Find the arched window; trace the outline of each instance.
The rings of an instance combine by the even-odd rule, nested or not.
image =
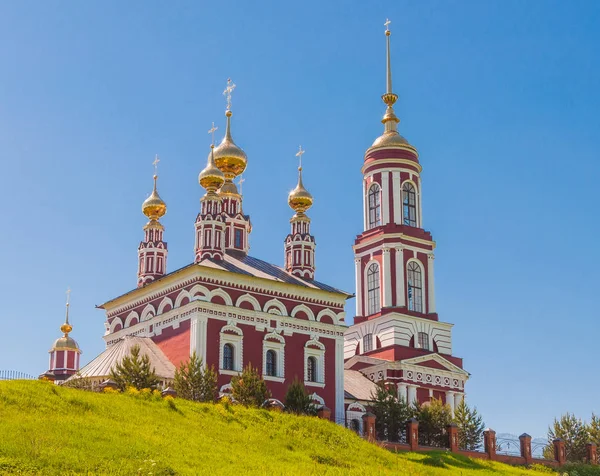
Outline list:
[[[422,273],[421,268],[415,261],[411,261],[408,265],[407,273],[408,289],[408,306],[409,310],[417,312],[423,312],[422,282]]]
[[[363,353],[371,351],[373,348],[373,335],[371,334],[366,334],[363,338]]]
[[[228,343],[223,346],[223,370],[234,370],[234,348],[232,344]]]
[[[273,350],[268,350],[266,353],[266,375],[271,376],[277,376],[277,372],[276,356],[276,352]]]
[[[372,228],[381,225],[381,218],[380,189],[379,185],[375,183],[369,188],[368,197],[369,218],[368,220],[369,228]]]
[[[403,224],[413,227],[417,226],[416,199],[416,191],[414,186],[410,182],[405,182],[402,188],[403,192]]]
[[[376,263],[372,263],[369,267],[367,273],[367,280],[368,300],[367,298],[368,306],[368,314],[370,315],[379,312],[380,308],[380,288],[379,265]]]
[[[308,381],[311,382],[317,382],[317,361],[315,357],[311,356],[309,356],[307,362],[307,373]]]
[[[429,337],[427,333],[423,332],[419,332],[418,335],[418,339],[419,347],[424,350],[429,350]]]

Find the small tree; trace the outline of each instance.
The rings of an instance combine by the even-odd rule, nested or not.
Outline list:
[[[431,401],[424,404],[417,405],[417,415],[416,417],[419,422],[419,444],[427,446],[448,447],[447,434],[447,427],[452,421],[451,410],[449,406],[444,404],[438,399],[432,399]]]
[[[239,403],[245,406],[256,407],[260,407],[271,395],[265,383],[257,369],[248,364],[244,369],[241,375],[235,376],[231,379],[232,394],[233,398]]]
[[[479,449],[481,446],[484,428],[483,416],[479,415],[476,408],[470,408],[463,399],[454,412],[454,422],[458,427],[459,447],[463,449],[474,451]]]
[[[299,415],[316,415],[316,407],[311,398],[306,391],[303,383],[296,377],[288,387],[285,398],[285,411]]]
[[[378,439],[391,441],[393,442],[402,440],[405,433],[406,421],[414,416],[414,409],[409,406],[403,399],[398,399],[395,386],[386,386],[382,384],[377,386],[375,393],[371,395],[371,410],[375,416],[375,429]]]
[[[570,462],[580,462],[585,459],[586,451],[586,444],[590,438],[587,425],[580,419],[576,418],[574,414],[567,413],[559,418],[561,419],[555,419],[552,426],[548,428],[548,445],[544,450],[544,457],[554,459],[553,440],[560,437],[564,442],[566,460]]]
[[[110,376],[117,384],[119,390],[123,391],[128,387],[135,387],[138,391],[146,388],[153,389],[158,385],[159,381],[154,369],[150,364],[149,356],[145,354],[140,357],[140,345],[135,345],[131,348],[130,355],[124,357],[122,361],[115,366],[110,372]]]
[[[593,413],[590,422],[587,426],[589,439],[589,442],[594,443],[600,448],[600,417],[599,417]]]
[[[175,373],[174,382],[174,387],[177,393],[178,397],[194,401],[205,402],[215,402],[217,398],[217,375],[213,367],[209,368],[203,365],[202,359],[198,357],[195,351],[192,355],[186,362],[182,362]]]

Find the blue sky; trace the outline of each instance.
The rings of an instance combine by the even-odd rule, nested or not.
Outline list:
[[[275,263],[283,262],[283,242],[291,213],[285,198],[296,182],[295,153],[300,143],[305,149],[305,184],[317,199],[310,213],[317,242],[317,278],[341,288],[354,290],[352,242],[361,229],[361,165],[364,151],[382,131],[384,76],[384,19],[391,18],[394,84],[401,132],[419,150],[423,167],[424,223],[437,241],[436,270],[437,303],[440,319],[454,323],[454,351],[473,375],[467,386],[468,399],[497,431],[543,435],[553,417],[569,410],[583,417],[600,411],[596,353],[599,315],[594,298],[600,282],[596,183],[599,177],[600,123],[599,3],[579,1],[277,2],[252,5],[248,2],[3,2],[0,6],[0,153],[3,206],[0,286],[3,305],[0,314],[5,339],[0,349],[0,369],[16,369],[37,375],[47,369],[47,352],[63,321],[65,289],[71,286],[73,332],[88,361],[103,349],[103,313],[93,306],[136,286],[136,251],[145,221],[139,208],[152,186],[152,159],[160,154],[159,191],[170,207],[164,222],[171,271],[193,260],[193,225],[202,191],[196,180],[210,148],[208,130],[212,121],[224,132],[224,86],[228,76],[238,85],[233,97],[233,135],[249,156],[243,206],[252,218],[251,254]],[[354,301],[346,309],[353,316]]]

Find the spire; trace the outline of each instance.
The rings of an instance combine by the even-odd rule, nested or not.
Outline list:
[[[230,193],[237,193],[237,188],[232,182],[234,178],[243,173],[247,164],[247,157],[244,151],[236,145],[232,137],[231,130],[231,118],[232,114],[231,107],[231,101],[232,93],[236,86],[229,77],[227,81],[227,85],[223,93],[226,98],[226,130],[222,142],[214,149],[214,160],[217,167],[222,171],[225,176],[226,185],[224,191]]]
[[[66,292],[67,296],[66,304],[66,308],[65,323],[61,326],[60,331],[64,333],[64,337],[67,337],[70,332],[72,331],[72,327],[69,322],[69,315],[70,299],[70,295],[71,291],[69,287]]]
[[[142,203],[142,212],[152,221],[157,220],[163,216],[164,216],[167,211],[166,203],[161,199],[157,191],[157,166],[160,160],[157,154],[153,162],[154,170],[153,181],[154,179],[152,194]]]
[[[295,189],[289,194],[288,201],[290,207],[296,212],[298,216],[303,216],[308,209],[313,205],[313,197],[304,186],[302,180],[302,156],[305,152],[300,145],[299,149],[295,156],[299,158],[298,177],[298,183]]]
[[[212,135],[211,150],[208,159],[207,166],[200,172],[198,180],[201,186],[207,190],[207,194],[214,194],[223,184],[225,180],[223,172],[216,166],[214,155],[214,132],[218,129],[213,122],[211,129],[207,132]]]

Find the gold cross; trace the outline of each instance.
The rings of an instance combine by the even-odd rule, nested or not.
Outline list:
[[[303,150],[301,145],[300,144],[298,152],[296,153],[296,157],[300,158],[299,159],[299,169],[302,169],[302,157],[305,152],[305,150]]]
[[[239,191],[240,195],[242,195],[242,185],[245,180],[241,174],[238,181]]]
[[[212,126],[211,129],[209,129],[208,133],[211,134],[212,134],[212,145],[214,146],[215,141],[214,138],[214,134],[218,127],[215,127],[214,122],[212,122]]]
[[[157,175],[157,167],[160,160],[157,154],[156,154],[155,158],[152,164],[153,164],[154,168],[154,175]]]
[[[225,95],[227,100],[227,109],[225,110],[229,111],[231,108],[231,96],[233,91],[236,87],[236,85],[232,82],[231,78],[228,78],[227,82],[227,86],[223,92],[223,95]]]
[[[392,22],[388,19],[386,19],[386,23],[385,21],[384,25],[386,28],[386,32],[389,31],[389,26],[391,23]]]

